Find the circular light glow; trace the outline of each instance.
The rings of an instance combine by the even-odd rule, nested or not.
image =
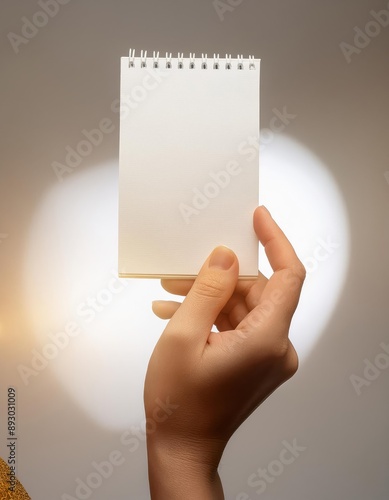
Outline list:
[[[345,280],[349,258],[349,227],[346,210],[342,196],[332,176],[320,159],[296,141],[278,134],[272,143],[261,151],[260,192],[261,201],[269,210],[274,218],[286,234],[306,268],[307,274],[298,308],[294,316],[290,333],[290,337],[299,355],[300,361],[304,360],[328,322],[335,307]],[[268,276],[272,272],[262,249],[259,260],[259,268]]]
[[[35,377],[55,374],[63,386],[83,410],[102,425],[115,429],[126,428],[143,420],[143,383],[149,357],[165,324],[151,313],[151,300],[171,297],[161,288],[158,280],[121,280],[117,279],[117,164],[111,163],[72,175],[49,191],[35,213],[31,226],[25,262],[25,281],[26,303],[32,331],[36,338],[36,351],[31,354],[31,362],[38,355],[42,361]],[[308,275],[298,311],[295,316],[291,334],[302,362],[322,331],[334,308],[344,280],[348,256],[348,229],[345,210],[336,185],[318,158],[290,139],[279,136],[261,152],[261,202],[266,204],[295,247],[308,269]],[[269,266],[261,254],[260,269],[270,274]],[[34,383],[35,376],[31,376],[28,383]]]

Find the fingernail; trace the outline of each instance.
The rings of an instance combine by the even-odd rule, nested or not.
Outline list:
[[[211,255],[211,258],[209,263],[209,267],[215,268],[219,268],[224,270],[228,270],[233,264],[235,259],[235,254],[228,247],[224,246],[220,246],[215,248]]]

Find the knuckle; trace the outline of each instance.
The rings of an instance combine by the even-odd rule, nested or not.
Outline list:
[[[210,275],[205,278],[207,279],[201,279],[197,281],[192,289],[195,294],[201,298],[205,297],[206,298],[221,298],[224,294],[224,288],[223,283],[220,277]]]
[[[305,267],[300,260],[297,265],[294,267],[293,271],[296,276],[301,282],[302,284],[305,280],[306,276],[306,271]]]
[[[298,370],[299,362],[297,353],[294,348],[289,339],[284,339],[286,340],[273,345],[272,354],[273,361],[277,364],[280,363],[281,369],[285,379],[286,380],[293,376]]]
[[[293,290],[297,290],[301,289],[306,277],[306,270],[303,264],[299,261],[298,263],[285,270],[283,277],[284,283],[288,289]]]
[[[299,364],[299,360],[298,356],[294,348],[291,350],[289,350],[289,354],[287,357],[285,367],[285,371],[287,378],[291,378],[298,370]]]
[[[274,360],[276,361],[280,360],[284,361],[287,355],[288,351],[288,342],[283,340],[281,341],[273,344],[271,354]]]
[[[180,328],[174,327],[167,325],[160,339],[159,343],[161,348],[166,349],[166,352],[178,350],[182,353],[187,345],[188,341],[188,337]]]

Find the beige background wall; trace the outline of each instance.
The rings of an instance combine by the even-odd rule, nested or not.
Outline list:
[[[147,360],[164,324],[151,315],[150,300],[164,296],[157,281],[131,281],[125,286],[113,281],[115,269],[118,114],[110,109],[119,92],[119,57],[127,54],[129,48],[202,54],[252,54],[262,59],[261,122],[267,128],[277,107],[297,116],[267,149],[282,158],[283,139],[296,141],[312,155],[331,177],[338,194],[321,189],[320,178],[308,160],[304,174],[321,194],[320,199],[294,200],[291,208],[272,193],[261,194],[295,244],[310,256],[318,239],[338,234],[338,249],[307,277],[308,291],[297,321],[296,341],[303,352],[299,373],[268,400],[236,433],[224,455],[221,470],[227,499],[246,500],[255,498],[386,500],[389,494],[389,392],[389,370],[381,343],[389,344],[388,280],[389,138],[389,27],[378,25],[370,11],[381,11],[381,24],[389,24],[389,5],[385,1],[250,0],[223,2],[229,7],[222,15],[211,0],[189,1],[132,0],[71,0],[53,8],[50,19],[35,14],[43,9],[36,1],[3,0],[1,9],[0,260],[0,328],[1,384],[0,453],[6,458],[6,391],[9,386],[17,387],[18,475],[34,499],[76,498],[76,479],[84,480],[117,449],[124,460],[85,498],[119,500],[148,498],[145,450],[142,430],[142,386]],[[75,147],[84,137],[82,131],[96,128],[105,117],[112,121],[111,130],[61,183],[53,172],[52,162],[64,162],[67,146]],[[275,463],[286,444],[295,441],[304,450],[281,470]],[[94,316],[82,316],[89,295],[107,302]],[[259,467],[273,470],[264,493],[253,477]],[[25,19],[43,24],[40,29],[26,28],[28,38],[20,39]],[[35,373],[24,371],[45,348],[50,361],[35,361]],[[284,191],[293,197],[295,177],[291,170]],[[46,347],[56,335],[64,340],[56,352]],[[114,286],[121,289],[110,296],[101,291]],[[288,209],[305,217],[288,219]],[[380,365],[366,371],[369,362]],[[322,225],[315,234],[316,219]],[[304,234],[309,221],[312,232]],[[306,342],[314,333],[316,342]]]

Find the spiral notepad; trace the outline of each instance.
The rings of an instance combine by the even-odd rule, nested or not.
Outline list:
[[[138,57],[132,49],[128,56],[121,59],[119,183],[119,273],[120,277],[189,278],[196,276],[206,258],[217,245],[227,245],[239,256],[239,278],[249,278],[258,275],[258,243],[252,223],[254,209],[258,205],[259,145],[259,88],[260,60],[251,56],[201,57],[166,54],[165,58],[154,52],[152,58],[142,51]]]

